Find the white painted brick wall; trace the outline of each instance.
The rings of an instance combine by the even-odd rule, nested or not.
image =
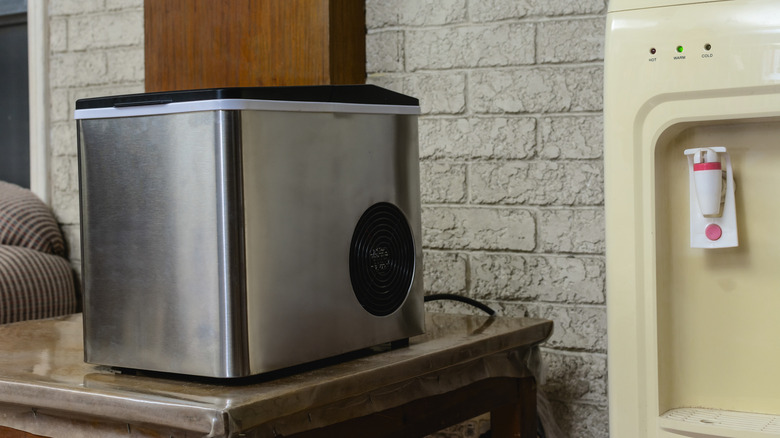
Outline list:
[[[467,0],[428,0],[424,1],[416,0],[374,1],[368,0],[372,3],[367,5],[366,21],[368,29],[397,26],[424,26],[448,24],[462,22],[466,19],[467,5]]]
[[[425,290],[434,293],[453,293],[462,294],[467,292],[467,278],[468,274],[467,261],[467,257],[462,254],[437,251],[426,251],[424,255],[425,260],[431,261],[425,265],[424,274]]]
[[[76,15],[90,12],[101,11],[105,9],[105,0],[57,0],[55,1],[49,2],[49,14],[51,18],[62,16]]]
[[[522,161],[507,161],[498,163],[492,162],[473,163],[470,167],[471,202],[481,204],[532,205],[603,205],[603,165],[599,162]]]
[[[539,158],[548,160],[559,159],[597,159],[602,157],[603,149],[603,116],[588,116],[578,117],[544,117],[540,119],[540,137]]]
[[[555,321],[555,333],[542,349],[548,370],[543,388],[549,395],[566,437],[607,438],[606,337],[602,107],[605,0],[366,0],[368,81],[421,99],[422,114],[419,123],[426,291],[430,293],[453,292],[486,301],[504,315],[545,317]],[[428,305],[432,311],[474,312],[461,303],[437,302]],[[465,436],[469,427],[459,427],[442,436]]]
[[[469,75],[470,99],[473,112],[498,114],[511,113],[544,113],[567,112],[598,111],[602,110],[603,66],[572,66],[555,67],[538,67],[506,69],[484,69],[476,70]]]
[[[444,69],[534,64],[533,42],[534,38],[534,25],[512,24],[428,28],[421,30],[409,30],[405,35],[406,71],[413,71],[425,69]]]
[[[375,53],[378,55],[367,60],[366,68],[375,72],[399,72],[404,70],[404,55],[403,51],[404,45],[404,33],[399,31],[394,31],[390,30],[366,35],[366,49],[367,53]]]
[[[524,209],[457,207],[424,206],[422,211],[423,245],[428,248],[445,249],[499,250],[532,251],[535,246],[535,221],[531,212]]]
[[[79,268],[80,261],[78,197],[76,128],[73,113],[76,99],[90,97],[143,92],[144,70],[144,55],[143,0],[56,0],[49,3],[49,43],[50,57],[49,88],[51,104],[49,111],[50,130],[50,167],[52,207],[62,227],[69,245],[70,256],[74,267]]]
[[[465,203],[467,196],[467,166],[463,163],[454,163],[443,161],[425,161],[420,164],[421,182],[421,198],[423,203],[435,203],[439,202],[450,203]]]
[[[127,46],[143,46],[143,31],[139,35],[138,28],[143,29],[143,15],[133,10],[119,10],[100,13],[74,16],[68,19],[68,49],[74,51]]]
[[[603,59],[604,31],[604,20],[600,18],[590,19],[575,20],[557,20],[538,23],[537,31],[537,60],[541,63],[557,63],[597,61]]]
[[[548,17],[585,14],[597,15],[605,12],[605,2],[601,0],[481,0],[473,1],[469,2],[471,20],[476,22],[495,21],[509,19]]]
[[[539,249],[544,252],[551,253],[566,253],[603,254],[605,249],[604,244],[604,213],[602,208],[590,208],[586,209],[574,208],[567,208],[563,209],[549,209],[541,210],[539,220]]]
[[[439,159],[467,159],[471,158],[490,159],[522,159],[532,157],[536,147],[536,120],[528,117],[476,117],[469,118],[422,118],[419,122],[420,157],[424,159],[432,158]]]

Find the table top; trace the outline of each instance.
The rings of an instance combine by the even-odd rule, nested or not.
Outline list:
[[[2,415],[6,409],[61,418],[84,418],[130,425],[150,425],[211,436],[228,436],[247,431],[256,436],[286,435],[385,410],[419,398],[442,393],[490,377],[523,377],[529,375],[528,358],[533,346],[547,339],[553,330],[549,320],[427,313],[426,334],[412,338],[408,347],[367,349],[331,360],[248,378],[223,380],[156,374],[121,374],[111,368],[83,363],[82,314],[50,319],[0,325],[0,425],[15,427],[13,416]]]

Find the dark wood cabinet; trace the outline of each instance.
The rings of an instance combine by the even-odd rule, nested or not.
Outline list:
[[[145,80],[147,92],[219,87],[344,84],[365,83],[365,13],[363,0],[145,0]]]

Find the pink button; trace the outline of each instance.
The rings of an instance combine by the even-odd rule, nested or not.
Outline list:
[[[722,234],[722,228],[716,224],[709,224],[705,229],[705,234],[708,239],[712,241],[715,241],[721,238]]]

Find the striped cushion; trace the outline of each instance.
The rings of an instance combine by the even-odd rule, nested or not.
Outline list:
[[[78,305],[72,268],[65,258],[21,247],[0,245],[0,324],[24,320],[45,318],[75,313]]]
[[[0,181],[0,244],[18,246],[61,256],[65,256],[65,247],[64,240],[54,217],[48,207],[30,191],[13,184]]]

